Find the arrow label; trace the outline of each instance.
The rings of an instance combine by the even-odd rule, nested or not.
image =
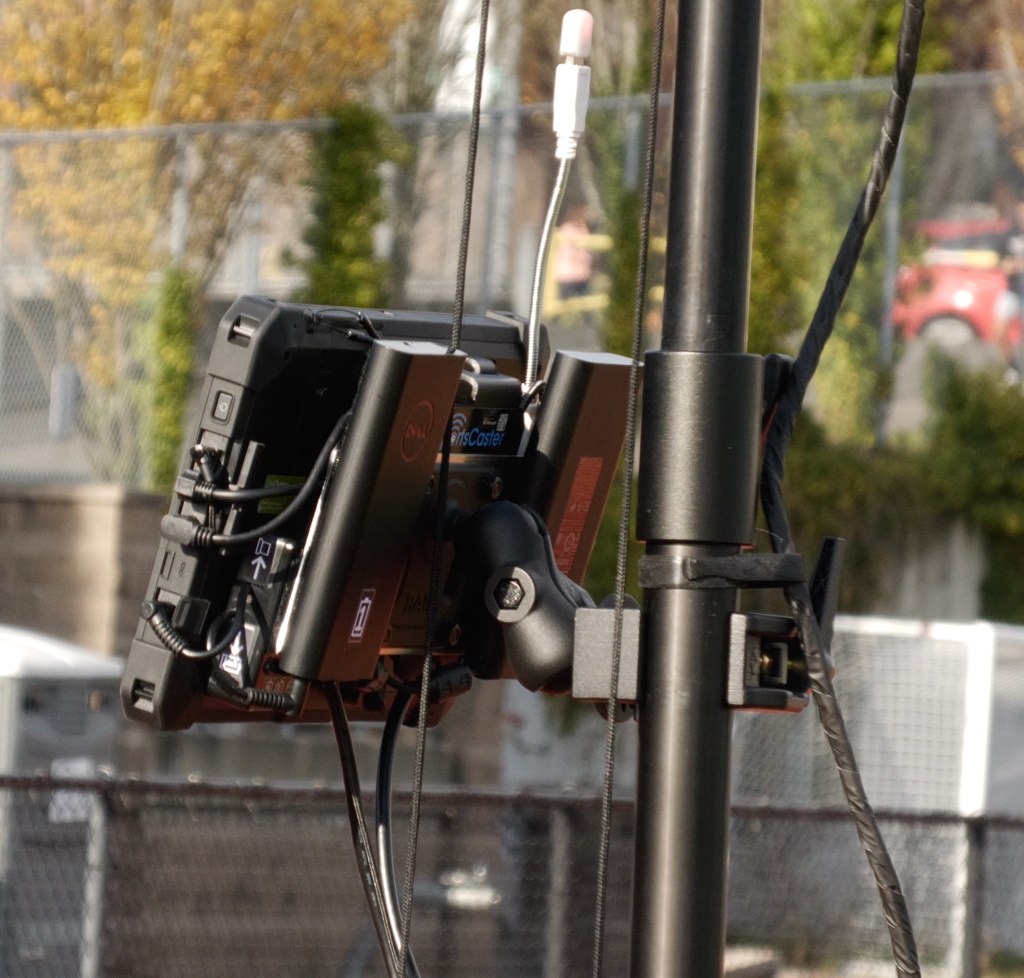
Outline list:
[[[251,559],[243,564],[240,569],[240,578],[254,584],[262,586],[268,584],[271,571],[274,561],[273,556],[278,538],[271,536],[258,538],[253,547]]]

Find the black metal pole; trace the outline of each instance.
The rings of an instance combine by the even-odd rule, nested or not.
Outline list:
[[[761,388],[761,359],[745,354],[760,56],[761,0],[681,0],[679,16],[662,348],[647,356],[639,490],[638,536],[647,542],[646,570],[664,557],[732,555],[753,536]],[[631,966],[632,978],[719,978],[723,969],[731,720],[725,697],[728,625],[737,602],[735,589],[693,590],[667,585],[641,568],[644,602],[644,649],[639,700],[640,735]]]

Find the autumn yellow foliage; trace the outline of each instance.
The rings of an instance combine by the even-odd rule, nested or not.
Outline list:
[[[12,149],[9,215],[46,265],[62,360],[76,363],[86,393],[80,420],[99,472],[117,476],[137,436],[146,393],[138,386],[146,351],[147,297],[172,258],[190,272],[200,287],[214,274],[253,188],[302,179],[305,137],[295,132],[255,135],[226,130],[154,135],[151,131],[109,140],[78,135],[155,126],[285,120],[324,116],[343,102],[363,98],[389,58],[394,33],[413,13],[411,0],[375,4],[360,0],[5,0],[0,9],[0,131],[76,130],[76,138],[27,142]],[[174,233],[175,189],[186,191],[187,207]],[[134,404],[124,393],[137,388]]]
[[[392,33],[412,12],[411,0],[390,0],[385,5],[354,0],[74,0],[7,0],[0,10],[0,126],[23,129],[96,128],[177,123],[299,118],[320,115],[357,95],[387,60]]]
[[[281,120],[326,115],[339,104],[359,97],[387,61],[393,32],[411,14],[411,0],[376,5],[356,0],[7,0],[0,8],[0,129],[96,130],[173,124]],[[140,139],[20,147],[14,159],[21,189],[15,207],[21,217],[35,222],[48,250],[52,269],[80,281],[87,277],[90,290],[108,294],[111,287],[128,288],[166,258],[170,202],[182,160],[174,140]],[[189,264],[203,281],[223,252],[229,218],[253,177],[275,180],[284,168],[295,169],[296,143],[210,135],[194,139],[188,148]]]
[[[388,59],[393,32],[412,14],[411,0],[376,5],[357,0],[10,0],[0,7],[0,128],[23,130],[95,130],[176,124],[278,120],[324,116],[339,104],[360,97]],[[166,259],[166,231],[181,149],[171,139],[123,141],[19,148],[15,161],[21,187],[17,212],[36,222],[62,274],[90,277],[90,288],[102,288],[102,279],[115,279],[120,287]],[[275,180],[284,168],[295,169],[296,146],[268,138],[262,143],[220,135],[192,140],[187,161],[190,223],[187,252],[192,270],[205,281],[223,252],[229,217],[254,176]]]

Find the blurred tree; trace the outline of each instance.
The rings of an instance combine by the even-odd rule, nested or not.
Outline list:
[[[0,126],[21,129],[94,129],[189,123],[283,120],[324,115],[342,101],[363,95],[371,78],[388,60],[393,32],[411,13],[411,0],[374,8],[354,0],[265,0],[245,4],[212,0],[92,3],[81,0],[9,0],[0,16],[0,46],[6,54],[0,67]],[[122,154],[117,193],[109,193],[86,227],[81,219],[85,202],[113,188],[95,168],[76,175],[75,188],[47,185],[46,200],[31,199],[32,206],[44,212],[54,233],[82,246],[78,258],[112,268],[125,266],[124,254],[137,254],[138,237],[149,237],[150,251],[170,218],[177,163],[184,163],[190,192],[190,218],[184,256],[203,285],[229,241],[229,224],[253,179],[294,165],[293,144],[272,139],[195,139],[182,161],[174,144],[137,141],[114,152],[104,143],[104,156]],[[53,169],[67,169],[72,162],[66,148],[49,155]],[[105,226],[95,219],[123,199]],[[121,187],[125,175],[141,171],[135,186]],[[78,153],[96,157],[98,144],[83,144]],[[36,174],[21,173],[26,184],[41,185]],[[130,205],[136,208],[134,220],[127,220]]]
[[[937,360],[932,384],[933,420],[912,445],[871,447],[871,409],[879,383],[876,324],[881,312],[879,243],[876,232],[870,238],[814,385],[814,418],[800,418],[787,463],[787,500],[795,536],[808,556],[822,535],[841,531],[849,545],[842,603],[846,611],[866,611],[876,607],[880,565],[900,560],[902,545],[914,527],[933,533],[938,519],[963,519],[983,533],[988,549],[981,615],[1004,621],[1024,621],[1024,595],[1019,554],[1024,535],[1024,468],[1017,434],[1024,423],[1024,393],[999,374],[961,374],[950,361]],[[795,249],[778,263],[769,238],[755,245],[751,345],[760,345],[754,309],[782,292],[793,300],[801,329],[809,317],[861,185],[850,175],[865,167],[878,131],[852,112],[850,98],[797,99],[785,90],[793,82],[889,74],[899,6],[854,0],[824,6],[809,0],[779,0],[769,5],[764,73],[769,92],[762,104],[757,211],[759,223],[765,214],[762,180],[775,184],[783,174],[796,205],[784,210],[786,242]],[[996,66],[1001,45],[1003,66],[1013,67],[1006,45],[1024,41],[1020,15],[1005,17],[1014,0],[944,0],[929,8],[928,35],[919,66],[921,72]],[[917,115],[908,156],[927,162],[943,150],[922,145],[943,130],[942,111],[934,121]],[[999,39],[992,27],[1000,13],[1020,33]],[[777,83],[783,109],[766,115]],[[759,281],[759,264],[768,260],[777,274]],[[772,346],[784,345],[785,330],[775,326]],[[1009,87],[1001,93],[1008,107],[1013,93]]]
[[[994,101],[1018,169],[1024,174],[1024,80],[1020,74],[1024,59],[1024,2],[1020,0],[991,0],[994,26],[990,36],[989,57],[992,65],[1009,73],[1009,81],[995,89]]]
[[[793,94],[793,84],[891,76],[895,60],[895,47],[902,11],[901,4],[877,0],[842,0],[824,5],[814,0],[773,0],[767,7],[763,76],[768,96],[762,103],[762,126],[760,131],[752,309],[765,308],[768,324],[752,317],[752,349],[785,348],[786,320],[794,340],[810,320],[833,259],[853,212],[868,172],[887,95]],[[874,441],[878,399],[887,382],[879,362],[878,330],[882,317],[882,248],[876,223],[867,240],[857,272],[813,387],[813,411],[833,441],[866,447]],[[950,19],[940,6],[929,12],[918,72],[938,72],[951,62],[945,45],[952,32]]]
[[[1024,543],[1024,443],[1019,435],[1024,425],[1024,388],[1007,377],[1002,369],[969,372],[952,360],[935,353],[930,364],[930,398],[934,412],[923,444],[911,460],[911,467],[921,475],[918,485],[924,487],[926,512],[961,517],[981,533],[986,545],[986,565],[980,600],[981,617],[1004,622],[1024,622],[1024,577],[1021,554]]]
[[[429,113],[435,110],[439,90],[459,62],[475,10],[467,10],[449,0],[419,0],[415,7],[415,15],[400,25],[394,33],[393,54],[386,76],[386,108],[394,115]],[[442,127],[432,126],[422,129],[413,121],[405,132],[405,147],[397,152],[398,159],[388,189],[392,234],[387,292],[390,302],[399,307],[406,306],[405,282],[409,272],[417,224],[426,202],[421,186],[429,177],[428,170],[435,159],[450,160],[442,150],[447,133]]]
[[[643,90],[644,78],[649,72],[650,33],[655,5],[648,0],[640,4],[626,0],[595,0],[585,6],[594,16],[594,45],[589,62],[593,74],[592,89],[595,94],[632,94]],[[558,50],[562,16],[570,5],[540,0],[528,5],[523,14],[523,41],[520,73],[524,102],[546,102],[551,100],[554,80],[554,67],[560,59]]]
[[[145,357],[147,389],[145,395],[149,401],[150,410],[146,412],[150,422],[146,438],[147,456],[146,488],[170,494],[179,471],[181,444],[185,435],[183,409],[187,396],[192,370],[192,341],[199,297],[191,277],[181,267],[171,266],[163,272],[156,306],[152,331],[153,347],[150,355]]]
[[[332,128],[314,135],[311,159],[312,220],[302,236],[309,249],[309,257],[299,263],[306,275],[308,285],[295,297],[301,301],[368,307],[383,307],[388,264],[374,257],[374,229],[386,214],[381,195],[380,167],[385,160],[394,159],[401,150],[382,115],[366,106],[354,103],[335,110],[330,114],[335,124]]]
[[[757,162],[755,177],[755,209],[751,263],[751,285],[748,321],[748,347],[752,352],[763,353],[786,351],[792,347],[794,337],[803,324],[805,309],[804,298],[809,288],[810,261],[815,243],[801,234],[799,229],[801,145],[793,131],[790,102],[778,80],[772,80],[764,86],[759,115]]]
[[[87,0],[9,0],[0,11],[0,126],[17,129],[97,129],[183,123],[278,120],[322,115],[345,100],[361,96],[387,60],[394,31],[412,14],[411,0],[376,7],[353,0],[155,0],[145,3],[122,0],[97,5]],[[178,140],[142,138],[44,143],[19,147],[13,157],[17,190],[13,213],[35,225],[37,239],[44,244],[63,339],[82,372],[86,413],[105,421],[90,426],[89,444],[99,473],[138,483],[143,474],[123,471],[126,458],[142,459],[136,443],[140,430],[136,407],[116,393],[139,370],[129,334],[148,280],[171,258],[191,274],[202,291],[225,253],[251,190],[260,182],[295,180],[300,135],[200,134]]]

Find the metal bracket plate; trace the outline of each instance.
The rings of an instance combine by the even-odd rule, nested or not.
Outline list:
[[[614,643],[615,609],[602,607],[577,609],[575,623],[572,694],[574,699],[598,702],[607,701],[611,690],[611,678]],[[626,607],[623,612],[621,647],[616,698],[621,702],[635,702],[638,694],[640,627],[640,609]]]

